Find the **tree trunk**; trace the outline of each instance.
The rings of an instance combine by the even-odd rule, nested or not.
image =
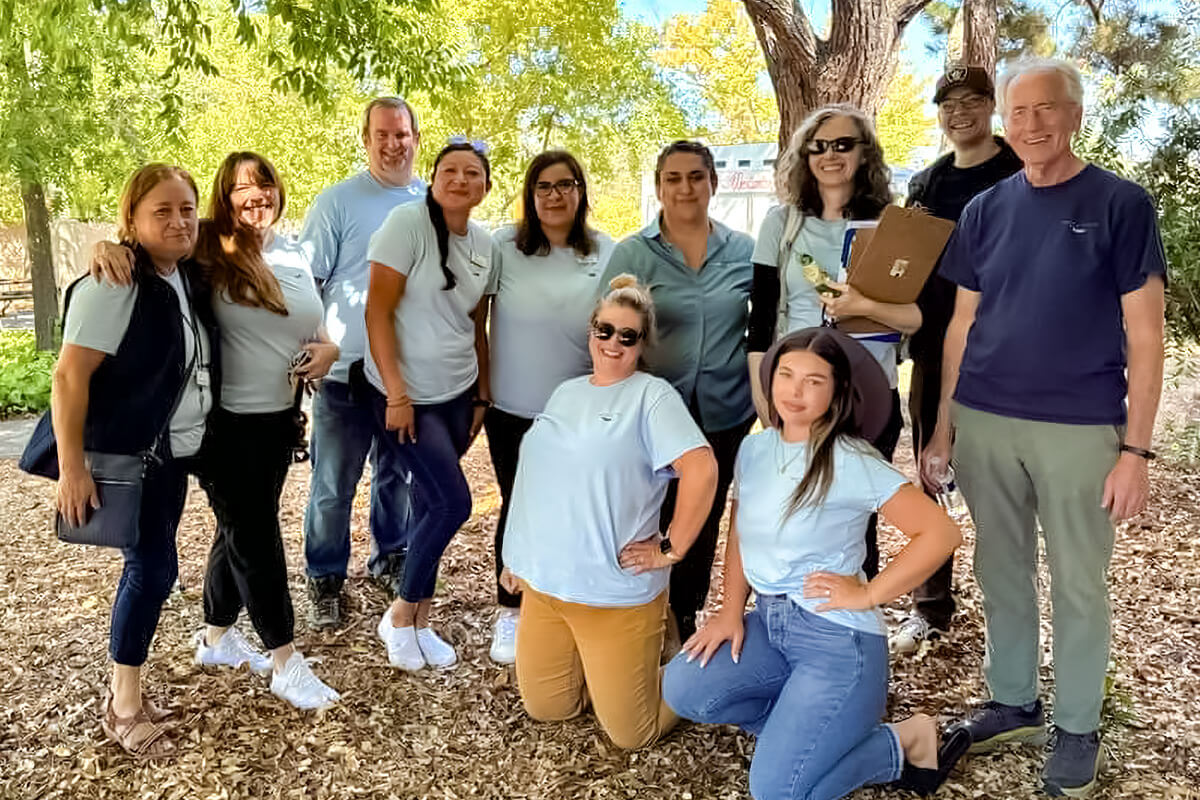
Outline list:
[[[962,30],[963,41],[962,54],[962,62],[967,65],[984,67],[994,79],[996,66],[997,52],[998,22],[999,14],[996,0],[965,0],[960,12],[963,21]]]
[[[54,269],[49,216],[42,184],[35,180],[22,180],[21,187],[26,229],[27,253],[29,259],[34,298],[34,324],[37,348],[41,350],[56,350],[56,332],[58,313],[58,293]]]
[[[780,113],[780,147],[785,146],[791,134],[809,112],[822,105],[838,102],[854,104],[872,117],[881,106],[894,71],[900,43],[905,27],[931,0],[832,0],[830,32],[827,39],[818,39],[800,4],[794,0],[743,0],[765,54]]]

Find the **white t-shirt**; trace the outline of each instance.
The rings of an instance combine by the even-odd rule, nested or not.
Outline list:
[[[478,363],[475,350],[475,323],[470,316],[476,309],[491,275],[492,241],[485,229],[470,221],[465,237],[450,233],[447,266],[456,278],[455,288],[446,290],[435,232],[425,202],[402,205],[392,210],[379,230],[371,238],[367,258],[388,267],[407,277],[404,293],[394,313],[400,367],[412,402],[426,404],[445,402],[466,392],[478,378]],[[387,393],[373,353],[365,362],[365,375],[377,390]]]
[[[839,439],[834,450],[834,478],[827,496],[819,505],[807,505],[785,518],[790,499],[807,467],[807,442],[785,443],[775,427],[747,437],[741,445],[735,465],[733,490],[738,502],[736,522],[743,568],[749,584],[760,594],[783,594],[812,613],[825,600],[803,598],[803,582],[811,572],[826,571],[865,578],[861,568],[866,552],[865,533],[869,518],[909,481],[867,444]],[[837,610],[820,613],[830,620],[867,633],[884,634],[882,615],[875,609],[868,611]]]
[[[264,260],[278,281],[288,313],[286,317],[262,307],[237,304],[231,301],[227,293],[213,294],[213,305],[221,336],[221,360],[222,372],[221,407],[229,411],[244,414],[277,412],[289,408],[294,403],[294,389],[288,377],[290,360],[302,345],[315,337],[324,311],[312,274],[307,248],[278,233],[263,253]]]
[[[609,386],[594,386],[589,375],[568,380],[556,389],[522,441],[503,549],[504,564],[538,591],[569,602],[608,607],[630,607],[650,602],[668,587],[669,569],[656,570],[638,575],[619,566],[618,555],[626,544],[652,537],[658,532],[660,509],[673,473],[672,463],[688,451],[709,445],[675,389],[666,380],[638,371],[626,379]]]
[[[842,281],[841,263],[847,220],[825,220],[807,215],[793,243],[786,266],[787,304],[787,329],[778,332],[779,337],[799,329],[822,325],[823,309],[817,290],[803,275],[804,264],[810,260],[818,266],[827,279]],[[752,263],[779,268],[779,253],[786,225],[788,210],[786,206],[776,206],[769,211],[761,225],[752,259]],[[897,364],[898,342],[880,341],[870,338],[876,334],[850,334],[860,341],[882,366],[892,389],[897,387]]]
[[[207,415],[213,404],[207,369],[211,352],[206,330],[192,314],[180,273],[177,268],[168,275],[159,275],[175,290],[181,311],[184,348],[184,363],[192,365],[179,404],[169,421],[169,445],[173,456],[180,457],[191,456],[197,452],[203,437]],[[63,341],[115,356],[130,323],[139,288],[137,284],[117,285],[97,281],[89,276],[79,281],[74,290],[64,323]],[[201,351],[193,361],[198,333]]]
[[[554,248],[546,255],[524,255],[515,244],[516,228],[507,227],[494,234],[492,274],[486,293],[494,296],[489,327],[491,395],[497,409],[528,419],[541,412],[552,391],[563,381],[590,372],[590,358],[587,345],[589,317],[600,291],[599,281],[615,243],[604,233],[595,233],[595,250],[584,258],[571,248]]]

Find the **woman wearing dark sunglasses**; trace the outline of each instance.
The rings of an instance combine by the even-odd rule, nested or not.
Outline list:
[[[586,178],[578,161],[566,151],[550,150],[533,158],[525,175],[520,222],[495,233],[491,283],[486,291],[490,304],[489,339],[492,404],[483,421],[502,499],[494,540],[499,611],[494,627],[490,655],[495,662],[509,664],[515,660],[516,628],[520,597],[500,585],[503,539],[521,440],[553,391],[562,381],[588,373],[587,321],[599,290],[599,277],[614,247],[611,238],[587,226],[589,208]]]
[[[523,440],[504,544],[505,586],[524,595],[517,634],[517,682],[527,712],[538,721],[564,720],[579,715],[590,699],[601,726],[618,747],[637,748],[655,741],[678,720],[660,700],[659,664],[667,622],[669,569],[683,558],[697,537],[711,506],[718,475],[711,449],[677,392],[667,381],[637,370],[644,348],[655,343],[655,312],[648,290],[629,275],[619,275],[591,314],[588,347],[593,365],[591,374],[568,380],[556,388]],[[658,536],[660,508],[672,477],[678,477],[678,497],[665,539]]]
[[[890,462],[903,427],[897,381],[897,359],[901,335],[914,333],[922,324],[918,305],[875,302],[841,281],[839,272],[846,230],[852,221],[877,219],[892,199],[889,183],[890,173],[871,121],[854,106],[838,104],[817,109],[797,128],[780,158],[776,174],[777,189],[782,205],[771,210],[762,224],[753,256],[755,302],[750,321],[749,342],[751,370],[756,372],[762,356],[775,338],[795,330],[822,325],[823,318],[868,317],[893,329],[891,333],[866,335],[859,340],[881,364],[893,390],[891,419],[883,432],[873,443]],[[867,556],[863,566],[869,579],[878,572],[876,519],[872,517],[867,534]]]

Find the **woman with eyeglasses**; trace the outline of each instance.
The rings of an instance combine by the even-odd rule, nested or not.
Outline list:
[[[541,153],[530,162],[525,176],[520,222],[495,233],[491,282],[486,293],[490,302],[489,346],[492,406],[485,413],[484,426],[501,496],[501,506],[494,539],[499,610],[489,655],[496,663],[509,664],[515,660],[517,616],[521,597],[506,590],[500,582],[504,531],[509,511],[520,443],[553,391],[562,381],[588,373],[587,321],[599,289],[599,278],[615,244],[610,237],[587,226],[589,207],[586,179],[580,163],[566,151],[554,150]]]
[[[659,319],[659,342],[645,351],[646,370],[671,382],[683,398],[713,450],[719,470],[715,500],[695,545],[671,573],[670,604],[681,640],[695,631],[695,617],[706,601],[718,534],[737,449],[754,420],[745,344],[748,323],[753,271],[750,260],[754,245],[752,237],[734,231],[708,216],[709,203],[718,183],[711,150],[696,141],[677,141],[664,148],[657,160],[654,183],[662,209],[657,221],[617,244],[605,273],[606,279],[627,271],[651,288]],[[663,521],[670,519],[675,496],[671,490],[663,507]]]
[[[471,493],[459,461],[482,426],[484,410],[490,404],[487,345],[483,296],[491,277],[492,237],[469,217],[491,188],[489,160],[481,143],[453,142],[438,152],[425,202],[396,207],[371,239],[368,251],[370,275],[365,315],[370,358],[365,360],[365,375],[374,392],[372,399],[377,433],[375,446],[388,448],[395,460],[412,473],[414,516],[399,595],[376,626],[392,665],[412,672],[428,666],[447,668],[457,663],[456,650],[431,629],[429,619],[440,558],[453,535],[471,514]]]
[[[517,679],[523,703],[530,716],[543,721],[565,720],[581,713],[590,701],[600,724],[617,747],[636,748],[652,743],[675,724],[678,718],[660,701],[659,665],[667,621],[668,570],[688,553],[708,513],[716,485],[716,466],[711,449],[676,390],[666,381],[638,370],[639,360],[655,342],[655,308],[647,288],[630,275],[619,275],[591,313],[588,344],[592,373],[565,381],[555,389],[523,440],[503,549],[506,588],[523,596],[517,635]],[[673,476],[678,478],[678,498],[670,521],[669,547],[662,546],[658,534],[661,504]]]
[[[750,322],[748,343],[752,371],[774,339],[795,330],[822,325],[823,318],[867,317],[892,329],[891,333],[856,336],[882,366],[892,389],[892,413],[887,427],[873,443],[890,462],[899,439],[902,421],[897,380],[897,363],[901,335],[913,334],[921,325],[921,314],[916,303],[893,304],[874,301],[838,279],[848,222],[859,220],[876,220],[892,199],[889,170],[871,121],[853,106],[837,104],[817,109],[797,127],[779,161],[776,173],[777,192],[783,204],[771,210],[763,221],[753,254],[755,303]],[[867,533],[866,575],[871,578],[878,572],[877,519],[872,516]]]

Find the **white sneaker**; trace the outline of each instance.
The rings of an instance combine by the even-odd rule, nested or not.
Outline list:
[[[340,700],[340,694],[321,681],[311,670],[309,663],[299,651],[293,651],[282,671],[273,673],[270,688],[272,693],[300,709],[311,710],[325,708]]]
[[[411,626],[399,628],[392,626],[391,613],[389,609],[383,615],[377,627],[377,633],[387,648],[388,660],[392,665],[408,671],[418,671],[426,666],[426,661],[418,642],[416,628]]]
[[[899,654],[906,654],[914,652],[920,648],[922,642],[939,638],[948,632],[931,626],[926,619],[918,614],[913,614],[903,621],[889,640],[889,648],[892,653]]]
[[[519,613],[517,609],[501,607],[494,625],[493,636],[489,654],[492,661],[499,664],[507,665],[515,663],[516,657],[516,635]]]
[[[226,666],[237,668],[247,664],[257,674],[266,675],[272,671],[272,657],[253,647],[236,627],[229,627],[215,645],[210,646],[206,643],[204,630],[199,631],[195,637],[197,646],[194,660],[196,664],[204,666]]]
[[[441,638],[429,627],[417,628],[416,635],[417,643],[426,663],[437,668],[449,668],[457,662],[456,652],[452,646]]]

